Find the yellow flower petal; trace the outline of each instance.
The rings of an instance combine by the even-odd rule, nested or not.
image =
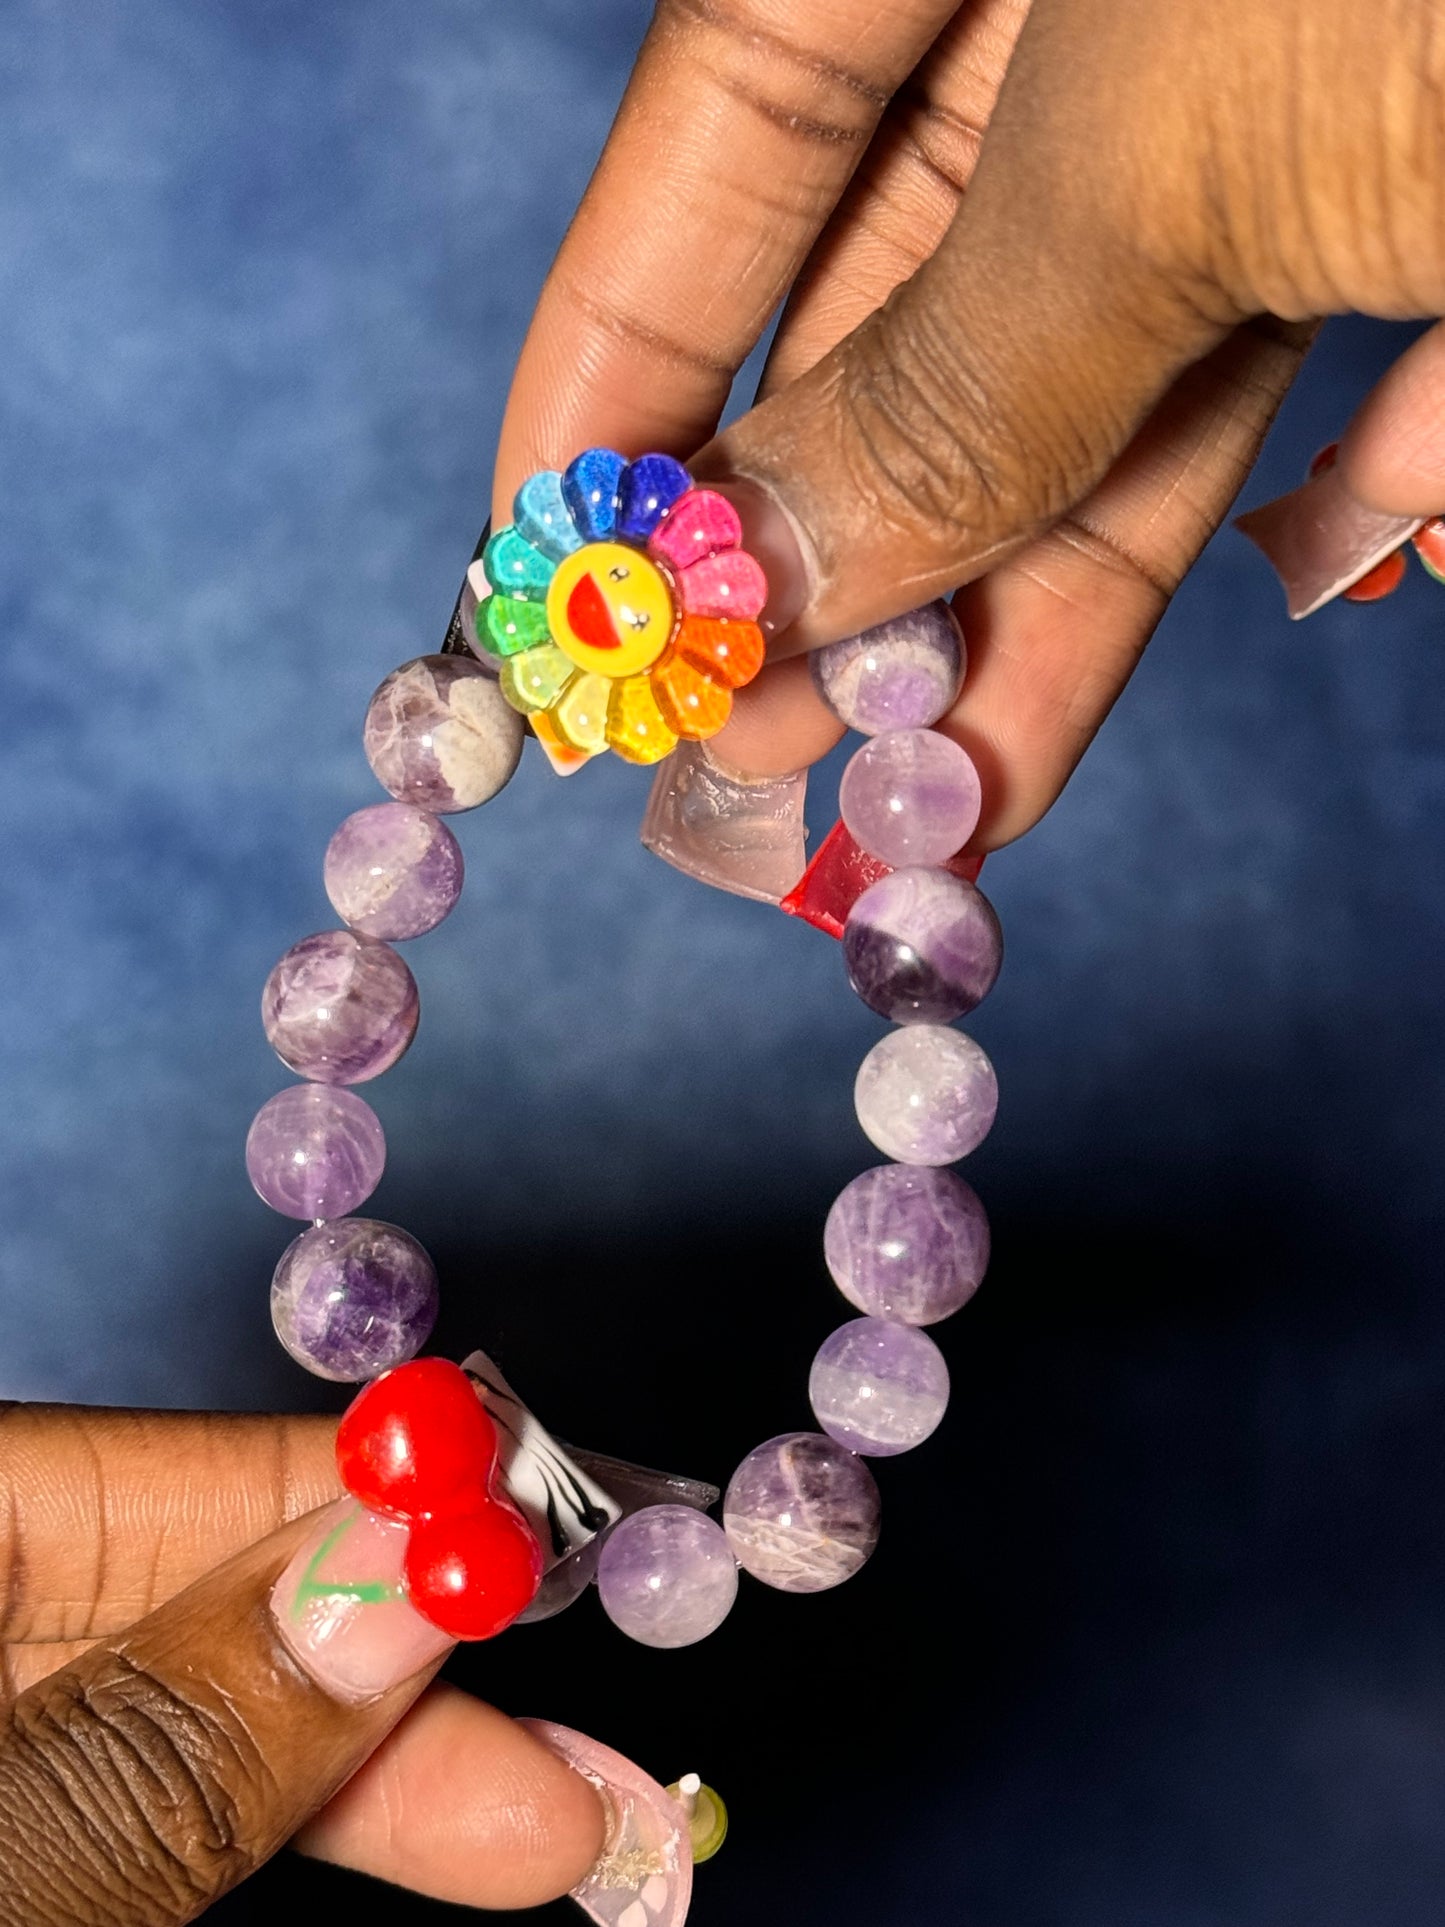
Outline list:
[[[646,675],[636,675],[614,684],[607,717],[606,741],[615,752],[630,762],[647,765],[659,761],[676,747],[679,738],[662,713]]]

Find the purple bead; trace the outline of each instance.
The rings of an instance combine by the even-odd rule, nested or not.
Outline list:
[[[949,1392],[948,1368],[937,1345],[922,1331],[868,1316],[845,1324],[823,1341],[810,1371],[809,1394],[813,1411],[823,1429],[850,1452],[879,1457],[895,1456],[920,1444],[935,1431],[947,1408]]]
[[[961,631],[950,605],[940,600],[810,654],[809,661],[814,684],[831,711],[846,725],[869,736],[890,730],[928,727],[943,717],[956,701],[963,679],[965,656]]]
[[[977,826],[981,803],[980,783],[972,761],[958,745],[933,730],[892,730],[865,743],[848,762],[840,782],[839,801],[843,821],[861,847],[893,867],[941,865],[961,849]]]
[[[438,1281],[430,1257],[417,1241],[401,1229],[375,1220],[344,1218],[306,1230],[284,1252],[273,1277],[271,1296],[273,1324],[283,1347],[308,1371],[327,1379],[350,1383],[371,1378],[413,1357],[430,1336],[438,1311]]]
[[[667,1649],[692,1645],[715,1631],[731,1610],[738,1588],[737,1564],[723,1529],[707,1515],[683,1505],[660,1505],[633,1514],[616,1525],[604,1541],[596,1578],[604,1611],[619,1629],[643,1645]]]
[[[970,1153],[989,1134],[997,1109],[997,1082],[990,1060],[978,1044],[960,1032],[940,1026],[918,1025],[892,1031],[875,1045],[861,1064],[855,1086],[855,1108],[861,1128],[880,1151],[904,1164],[933,1166],[946,1165]]]
[[[248,1132],[245,1155],[248,1174],[261,1199],[275,1210],[300,1219],[338,1218],[354,1210],[373,1193],[382,1176],[386,1156],[383,1128],[370,1106],[353,1092],[319,1084],[301,1084],[279,1092],[260,1108]]]
[[[410,939],[437,927],[459,900],[463,881],[463,858],[455,837],[437,818],[413,806],[394,802],[364,808],[346,818],[332,837],[325,854],[324,883],[332,905],[347,924],[370,937],[392,940]]]
[[[976,887],[945,870],[906,868],[888,874],[859,896],[847,918],[842,944],[851,988],[876,1012],[895,1023],[948,1023],[976,1008],[994,984],[1002,961],[1002,931],[990,902]]]
[[[377,689],[368,708],[363,736],[366,755],[379,782],[398,800],[432,812],[451,814],[484,804],[507,784],[519,763],[525,732],[524,719],[507,703],[493,677],[471,658],[439,655],[418,658],[394,670]]]
[[[415,981],[403,960],[382,942],[339,929],[310,936],[289,950],[271,971],[262,994],[262,1017],[267,1037],[284,1063],[299,1075],[326,1084],[354,1084],[384,1072],[402,1056],[412,1041],[419,1018],[419,999]]]
[[[809,1593],[830,1589],[854,1575],[872,1554],[879,1536],[881,1501],[868,1467],[834,1440],[816,1433],[794,1433],[777,1437],[751,1451],[735,1471],[724,1498],[724,1527],[739,1564],[765,1583],[788,1592]]]
[[[824,1254],[830,1272],[842,1295],[863,1312],[911,1326],[931,1325],[951,1315],[970,1299],[986,1273],[991,1249],[987,1215],[973,1188],[951,1171],[890,1163],[863,1172],[843,1189],[830,1210],[824,1233]]]

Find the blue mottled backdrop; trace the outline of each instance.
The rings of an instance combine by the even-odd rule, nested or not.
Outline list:
[[[734,1801],[736,1841],[701,1879],[695,1921],[886,1927],[1435,1927],[1445,1909],[1445,1683],[1441,1535],[1445,839],[1445,597],[1417,571],[1394,602],[1289,626],[1262,564],[1226,532],[1190,580],[1132,688],[1049,822],[988,872],[1011,946],[1003,983],[974,1026],[1001,1070],[1002,1119],[971,1173],[994,1209],[999,1256],[988,1289],[943,1335],[957,1390],[946,1431],[884,1477],[888,1534],[869,1573],[837,1596],[797,1602],[749,1589],[729,1632],[683,1656],[631,1650],[590,1608],[464,1662],[461,1675],[509,1706],[590,1727],[664,1774],[699,1764]],[[327,1399],[272,1343],[264,1286],[286,1230],[248,1192],[239,1151],[251,1112],[283,1080],[258,1031],[256,995],[275,955],[328,918],[318,858],[334,821],[374,793],[356,738],[367,693],[393,662],[435,644],[482,515],[506,380],[542,276],[604,136],[647,13],[641,0],[7,1],[0,27],[0,1392],[106,1402],[300,1407]],[[374,1094],[394,1151],[376,1209],[419,1234],[443,1264],[448,1345],[487,1341],[564,1431],[632,1457],[719,1476],[756,1437],[805,1421],[805,1360],[837,1311],[817,1250],[827,1201],[869,1155],[850,1117],[851,1072],[878,1025],[845,991],[834,945],[768,911],[704,892],[642,854],[634,837],[646,779],[617,766],[559,785],[532,758],[497,804],[459,823],[471,884],[459,914],[418,953],[425,1014],[417,1047]],[[1287,486],[1402,342],[1400,331],[1341,324],[1328,333],[1271,442],[1250,497]],[[380,1889],[283,1859],[214,1915],[247,1922],[283,1897],[355,1909]],[[430,1920],[442,1911],[393,1896],[390,1920]]]

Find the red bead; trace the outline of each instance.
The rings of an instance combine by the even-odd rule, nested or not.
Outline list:
[[[337,1433],[337,1464],[344,1487],[364,1505],[407,1521],[410,1531],[403,1573],[411,1605],[441,1630],[458,1639],[487,1639],[507,1627],[534,1598],[542,1577],[542,1550],[523,1516],[496,1486],[498,1445],[495,1428],[467,1374],[449,1361],[431,1357],[399,1366],[364,1389],[345,1414]]]
[[[891,866],[862,850],[841,821],[826,837],[799,882],[781,901],[780,908],[841,940],[849,910],[867,888],[891,873]],[[963,880],[975,881],[982,867],[983,858],[956,856],[944,867]]]
[[[510,1625],[535,1597],[542,1577],[542,1555],[538,1542],[518,1512],[507,1502],[494,1498],[483,1510],[419,1519],[412,1524],[403,1573],[410,1603],[436,1626],[458,1640],[490,1639]]]
[[[337,1466],[343,1486],[368,1507],[406,1519],[436,1511],[485,1505],[497,1452],[496,1431],[470,1380],[457,1365],[438,1357],[408,1362],[382,1375],[357,1396],[341,1421],[336,1440]]]
[[[1358,581],[1342,592],[1344,599],[1352,602],[1367,603],[1382,599],[1395,591],[1403,581],[1406,571],[1405,552],[1403,548],[1393,551],[1372,568]]]

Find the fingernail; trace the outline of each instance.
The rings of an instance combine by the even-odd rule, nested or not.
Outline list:
[[[349,1704],[367,1704],[409,1679],[447,1652],[454,1643],[413,1609],[405,1597],[402,1572],[409,1534],[405,1525],[386,1519],[351,1500],[342,1500],[318,1515],[315,1528],[277,1581],[269,1604],[280,1640],[297,1664],[327,1695]]]
[[[1295,620],[1310,614],[1353,585],[1423,525],[1423,519],[1389,515],[1365,506],[1349,493],[1336,466],[1312,476],[1304,485],[1236,519],[1235,526],[1259,547],[1274,568],[1285,589],[1289,614]]]
[[[808,539],[786,508],[765,488],[749,479],[726,477],[706,484],[733,503],[743,524],[743,547],[759,561],[768,581],[768,597],[759,623],[770,645],[796,623],[812,601],[819,576]]]
[[[586,1736],[547,1722],[523,1720],[522,1725],[584,1778],[601,1794],[608,1813],[608,1834],[602,1856],[571,1895],[589,1918],[603,1927],[682,1927],[690,1905],[694,1872],[689,1817],[683,1806],[627,1759]]]
[[[803,769],[780,777],[751,780],[723,768],[703,743],[683,743],[661,766],[651,789],[640,836],[645,848],[694,879],[734,894],[776,905],[797,881],[806,861],[805,803],[807,776]]]

